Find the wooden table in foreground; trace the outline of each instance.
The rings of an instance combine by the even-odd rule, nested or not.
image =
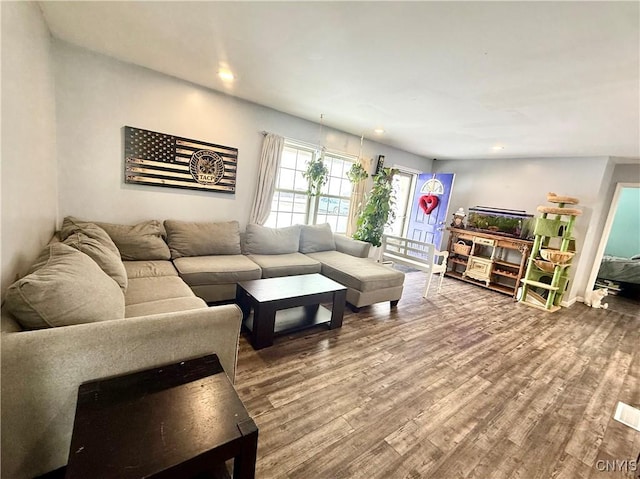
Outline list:
[[[148,478],[178,478],[207,477],[228,459],[235,458],[233,477],[237,479],[254,479],[258,431],[215,355],[204,357],[117,377],[86,383],[80,386],[66,478],[115,478],[119,479]]]
[[[236,300],[243,311],[245,320],[244,325],[251,333],[251,343],[254,349],[261,349],[272,345],[274,336],[325,323],[329,324],[330,329],[341,328],[346,300],[346,287],[320,274],[300,275],[238,282]],[[319,304],[332,302],[331,312]],[[253,316],[248,314],[253,307]]]

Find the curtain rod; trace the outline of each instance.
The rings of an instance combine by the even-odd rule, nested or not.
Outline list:
[[[321,145],[317,145],[317,144],[293,138],[287,137],[283,137],[285,140],[298,145],[317,150],[320,150],[326,148]],[[326,152],[349,157],[355,157],[357,156],[346,152],[330,149],[326,149]],[[268,135],[270,132],[261,129],[260,133],[264,136]],[[362,146],[363,137],[361,137],[361,144]],[[357,157],[362,157],[361,153]]]
[[[323,147],[321,146],[316,144],[293,138],[287,137],[283,137],[285,140],[299,145],[304,146],[315,149],[320,149]],[[268,135],[271,132],[265,131],[267,130],[263,130],[259,132],[264,136]]]

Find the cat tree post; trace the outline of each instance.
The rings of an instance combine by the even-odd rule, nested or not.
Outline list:
[[[525,276],[522,280],[522,292],[519,301],[527,305],[552,312],[560,309],[560,303],[568,284],[568,269],[575,252],[569,251],[574,239],[572,235],[576,217],[583,212],[578,209],[565,206],[578,204],[579,200],[575,198],[559,196],[554,193],[549,193],[546,200],[558,206],[538,206],[537,210],[541,213],[541,217],[536,220],[534,244]],[[552,241],[556,238],[560,239],[560,246],[556,249],[550,247]],[[554,219],[548,216],[555,215]]]

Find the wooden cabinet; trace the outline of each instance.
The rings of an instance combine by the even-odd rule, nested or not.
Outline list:
[[[485,287],[495,291],[511,295],[515,300],[519,285],[525,271],[528,257],[531,251],[533,242],[504,236],[455,228],[447,228],[450,233],[448,245],[449,257],[447,275]],[[467,247],[460,247],[463,242]]]

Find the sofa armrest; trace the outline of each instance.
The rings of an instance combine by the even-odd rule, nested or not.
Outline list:
[[[336,250],[340,252],[348,254],[356,257],[367,258],[369,254],[370,247],[370,243],[369,243],[351,238],[338,234],[334,234],[334,239],[336,246]]]
[[[123,374],[213,353],[217,353],[229,378],[234,379],[240,327],[242,314],[236,305],[224,305],[201,309],[32,331],[3,333],[1,338],[2,396],[1,450],[2,460],[2,477],[18,478],[35,476],[59,468],[67,463],[76,405],[78,387],[82,382]]]

